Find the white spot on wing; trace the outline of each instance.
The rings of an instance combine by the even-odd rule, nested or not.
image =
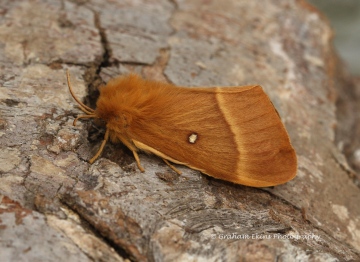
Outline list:
[[[194,133],[193,133],[189,136],[188,141],[192,144],[194,144],[196,142],[198,135]]]

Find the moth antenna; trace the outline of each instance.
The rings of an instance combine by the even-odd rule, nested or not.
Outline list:
[[[180,175],[183,173],[180,171],[172,165],[171,165],[169,161],[163,158],[163,161],[173,170],[179,175]]]
[[[89,111],[84,108],[80,105],[78,105],[81,110],[87,114],[91,115],[94,114],[94,109],[93,111]]]
[[[103,150],[109,138],[109,129],[107,128],[105,133],[104,140],[103,140],[101,145],[99,149],[93,158],[90,159],[89,162],[91,164],[99,157]]]
[[[66,72],[67,77],[67,81],[69,89],[70,92],[72,96],[75,100],[80,106],[80,109],[86,113],[87,114],[92,114],[96,111],[82,103],[75,95],[72,89],[72,87],[70,79],[70,74],[68,68]]]
[[[81,115],[77,116],[73,122],[74,127],[75,126],[77,122],[78,119],[85,118],[96,118],[97,116],[93,113],[91,114],[85,115]]]

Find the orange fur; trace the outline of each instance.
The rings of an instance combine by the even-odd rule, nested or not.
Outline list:
[[[167,160],[185,165],[214,177],[240,184],[257,187],[272,186],[287,182],[296,175],[297,163],[295,151],[292,147],[287,133],[276,111],[271,102],[260,86],[195,88],[179,87],[169,84],[146,80],[133,74],[112,79],[101,91],[95,111],[87,112],[93,116],[105,120],[110,140],[123,143],[137,156],[136,151],[139,149],[153,153]],[[191,135],[195,138],[195,142],[188,142]],[[137,158],[138,166],[142,169],[140,162]]]

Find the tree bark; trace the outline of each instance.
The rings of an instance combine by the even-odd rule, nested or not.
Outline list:
[[[358,145],[358,132],[350,131],[358,119],[351,109],[359,110],[359,96],[354,94],[347,104],[345,85],[357,94],[360,85],[348,76],[332,47],[332,31],[325,17],[304,0],[270,1],[208,0],[137,1],[85,0],[62,1],[50,0],[4,1],[0,5],[0,204],[0,254],[5,261],[88,261],[120,261],[127,259],[138,261],[353,261],[360,260],[360,217],[359,170],[350,153],[356,150],[355,145],[343,154],[340,142]],[[101,123],[80,120],[75,128],[71,123],[80,112],[68,91],[65,73],[66,68],[70,70],[76,95],[94,108],[99,85],[118,75],[134,71],[147,78],[170,82],[182,86],[224,86],[260,84],[270,97],[285,124],[298,157],[298,170],[296,178],[286,184],[270,188],[251,188],[214,179],[183,166],[176,166],[184,173],[178,177],[159,157],[139,154],[146,173],[139,172],[131,153],[122,145],[108,144],[99,160],[92,165],[86,162],[97,150],[105,134]]]

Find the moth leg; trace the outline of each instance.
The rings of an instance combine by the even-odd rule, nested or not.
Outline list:
[[[90,159],[89,162],[91,164],[99,157],[103,150],[105,145],[107,142],[109,138],[109,129],[106,129],[105,135],[101,145],[99,149],[93,158]]]
[[[132,142],[121,136],[117,137],[119,138],[121,142],[131,150],[137,163],[138,169],[142,172],[146,171],[145,170],[142,166],[140,162],[139,156],[138,155],[136,151],[136,147],[132,144]]]
[[[172,165],[169,163],[169,161],[163,158],[163,161],[172,169],[178,174],[180,175],[183,173],[180,171]]]
[[[136,151],[134,150],[132,150],[134,157],[137,163],[137,165],[140,171],[142,172],[146,171],[145,170],[141,165],[139,157]]]
[[[78,120],[78,119],[85,118],[95,118],[95,115],[93,114],[89,115],[80,115],[75,118],[73,122],[73,126],[76,126],[76,124]]]

